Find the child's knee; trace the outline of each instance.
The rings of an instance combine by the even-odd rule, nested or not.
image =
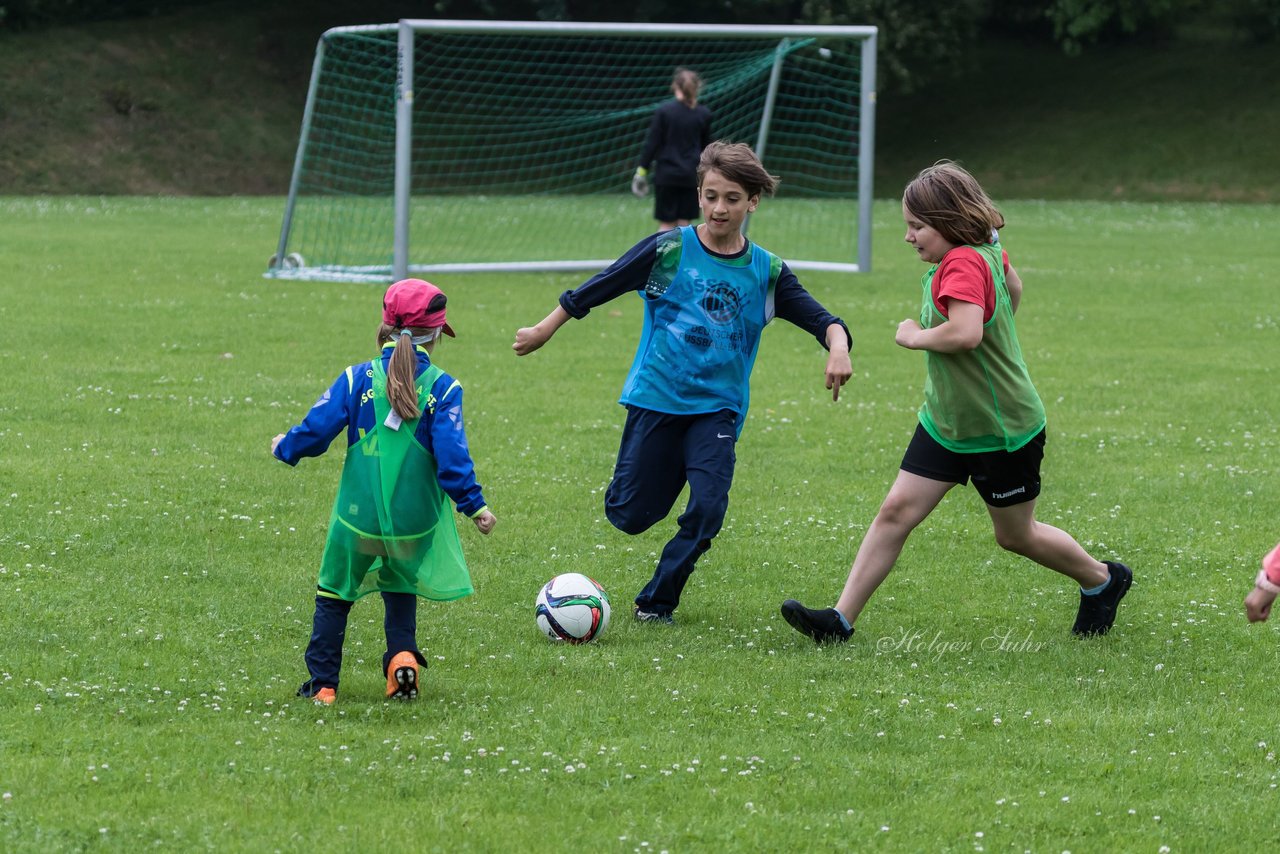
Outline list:
[[[699,548],[703,551],[710,548],[711,541],[721,530],[727,511],[727,498],[713,502],[698,501],[692,502],[680,519],[681,526],[697,537]]]
[[[997,544],[1006,551],[1021,555],[1025,555],[1028,549],[1029,537],[1029,532],[1022,529],[1006,529],[996,528],[994,533]]]
[[[649,529],[658,519],[649,517],[653,514],[638,513],[624,505],[611,505],[607,503],[605,509],[606,517],[613,526],[624,533],[631,535],[639,534]]]
[[[918,513],[914,505],[909,499],[891,493],[884,500],[877,513],[876,520],[879,524],[897,528],[912,528],[918,523],[916,518]]]

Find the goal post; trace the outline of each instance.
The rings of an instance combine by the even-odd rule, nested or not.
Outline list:
[[[279,239],[265,275],[272,278],[384,282],[415,274],[475,271],[572,271],[600,269],[653,229],[652,200],[632,197],[629,183],[654,109],[671,97],[671,77],[679,66],[696,70],[705,82],[699,101],[712,109],[712,138],[749,143],[780,181],[779,190],[749,219],[750,236],[798,269],[869,272],[874,158],[876,27],[863,26],[623,24],[403,19],[398,22],[328,29],[318,41]]]

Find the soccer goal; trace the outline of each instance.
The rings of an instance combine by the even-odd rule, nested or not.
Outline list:
[[[279,240],[266,275],[275,278],[383,282],[415,274],[472,271],[571,271],[600,269],[654,229],[651,199],[636,199],[628,188],[653,111],[671,96],[670,81],[678,66],[696,70],[705,83],[699,100],[713,111],[713,138],[749,143],[782,184],[749,221],[750,236],[797,268],[856,272],[870,270],[877,29],[869,26],[760,26],[403,20],[395,24],[338,27],[325,32],[318,43]]]

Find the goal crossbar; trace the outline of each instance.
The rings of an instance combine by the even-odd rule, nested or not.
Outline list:
[[[489,66],[475,73],[473,100],[447,109],[435,102],[446,71],[423,72],[422,63],[448,53],[451,38],[520,39],[533,44],[572,45],[561,52],[590,56],[597,39],[610,39],[604,53],[635,40],[659,39],[681,44],[759,43],[753,54],[709,81],[704,100],[726,116],[730,135],[753,146],[771,172],[779,161],[785,190],[765,208],[795,206],[814,216],[849,220],[839,257],[789,248],[783,238],[764,238],[793,268],[862,273],[870,270],[877,27],[865,26],[622,24],[607,23],[404,19],[396,23],[339,27],[327,30],[318,42],[277,250],[266,273],[267,277],[356,281],[389,281],[415,273],[499,271],[574,271],[600,269],[608,258],[451,258],[433,239],[455,224],[431,216],[433,192],[457,197],[467,192],[455,187],[427,190],[418,182],[422,146],[453,131],[415,113],[424,111],[454,119],[468,112],[467,121],[487,121],[486,87],[503,95]],[[324,206],[341,208],[331,217],[390,219],[390,258],[325,258],[298,237],[296,226]],[[368,88],[381,103],[393,104],[394,121],[366,120],[364,126],[385,125],[380,138],[347,129],[318,131],[318,118],[342,107],[352,90]],[[590,134],[590,127],[645,122],[655,97],[625,99],[590,116],[552,114],[550,123],[567,133]],[[517,229],[544,216],[521,206],[562,192],[527,181],[528,193],[499,187],[491,178],[492,193],[476,192],[482,204],[506,199]],[[327,182],[316,163],[345,146],[370,159],[353,170],[390,177],[384,183],[356,186],[348,176]],[[577,200],[588,220],[602,200],[624,199],[629,172],[624,170],[608,187],[595,182],[563,191]],[[356,82],[328,80],[330,52],[350,51],[353,43],[373,57],[357,68]],[[846,76],[797,103],[788,102],[799,76],[821,77],[828,65]],[[623,88],[618,79],[570,80],[562,97],[586,99],[596,89]],[[743,118],[719,106],[743,80],[755,86]],[[436,161],[427,171],[435,175],[466,169],[456,159]],[[474,151],[506,129],[471,130]],[[498,67],[520,62],[517,50],[508,50],[484,61]],[[671,55],[686,65],[697,65],[698,53],[678,50]],[[609,67],[592,58],[586,73],[609,77]],[[803,185],[810,161],[820,161],[810,181],[785,202],[792,187]],[[858,56],[831,53],[851,44],[858,45]],[[535,111],[521,119],[542,134]],[[778,131],[778,112],[788,112],[789,128]],[[528,75],[564,73],[531,66]],[[614,141],[603,157],[619,159]],[[756,215],[764,232],[770,210]],[[813,152],[807,149],[806,133],[815,140]],[[462,63],[453,53],[440,62]],[[516,168],[499,162],[496,170]]]

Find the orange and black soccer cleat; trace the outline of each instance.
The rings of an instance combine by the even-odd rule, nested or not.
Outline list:
[[[419,667],[416,657],[412,652],[405,651],[396,654],[389,663],[387,669],[387,685],[386,696],[391,699],[413,700],[418,696],[418,685]]]

